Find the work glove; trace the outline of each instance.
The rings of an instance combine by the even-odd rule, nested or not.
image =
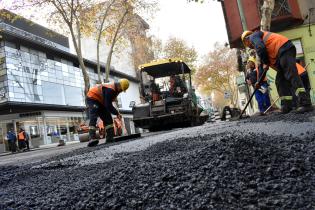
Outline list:
[[[259,89],[261,86],[257,81],[255,84],[255,89]]]
[[[267,88],[263,86],[261,86],[259,90],[264,94],[268,91],[268,88]]]
[[[263,68],[264,70],[268,70],[269,69],[269,65],[267,64],[263,64]]]

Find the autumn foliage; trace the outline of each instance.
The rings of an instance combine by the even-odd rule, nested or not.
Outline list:
[[[236,76],[238,75],[237,66],[237,59],[235,50],[231,50],[231,49],[217,43],[215,45],[215,49],[208,54],[205,58],[202,65],[198,69],[195,74],[194,79],[194,83],[197,89],[203,94],[208,96],[212,93],[223,95],[225,93],[229,93],[230,97],[229,99],[231,104],[235,106],[237,103],[237,96],[238,94],[236,82]]]

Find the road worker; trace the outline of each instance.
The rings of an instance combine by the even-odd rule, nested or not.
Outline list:
[[[306,69],[301,65],[300,64],[298,60],[296,62],[296,66],[298,71],[298,75],[299,75],[301,79],[307,95],[310,96],[310,92],[311,88],[309,78]],[[292,90],[292,94],[293,98],[292,105],[293,109],[296,109],[298,104],[298,99],[294,93],[294,90]]]
[[[271,105],[270,100],[268,89],[268,86],[267,79],[265,76],[263,80],[261,83],[260,87],[255,93],[255,97],[258,104],[260,115],[264,115],[264,113],[268,108]],[[255,89],[255,83],[259,80],[258,75],[258,69],[256,66],[256,60],[254,57],[250,57],[247,62],[247,64],[248,72],[246,76],[246,80],[249,85],[253,85]]]
[[[106,134],[106,143],[114,142],[114,131],[113,122],[111,114],[116,115],[118,119],[122,120],[122,116],[113,105],[112,102],[116,100],[117,96],[123,91],[125,92],[129,86],[129,81],[126,79],[121,79],[117,82],[111,83],[107,83],[99,84],[93,87],[88,91],[86,100],[89,110],[89,120],[90,118],[89,127],[89,139],[88,146],[95,146],[100,142],[96,137],[96,127],[97,119],[99,116],[104,123]]]
[[[259,78],[263,74],[264,70],[268,70],[269,66],[277,71],[276,81],[276,85],[281,101],[281,112],[285,114],[292,110],[292,99],[291,88],[293,89],[295,94],[298,98],[298,105],[297,112],[302,113],[314,110],[313,109],[309,95],[307,94],[302,82],[301,78],[299,77],[296,65],[296,49],[292,42],[285,37],[281,35],[267,31],[258,31],[254,32],[250,31],[244,31],[241,38],[245,46],[256,50],[261,62],[261,68],[259,68]],[[257,83],[256,86],[260,86]]]

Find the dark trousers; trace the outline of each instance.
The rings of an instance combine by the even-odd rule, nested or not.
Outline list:
[[[310,97],[310,92],[311,88],[309,79],[307,71],[306,71],[300,75],[300,77],[302,81],[304,87],[307,95]],[[292,88],[292,92],[293,100],[292,105],[293,107],[297,107],[298,105],[298,98],[295,94],[294,90]]]
[[[311,105],[311,101],[309,96],[307,96],[306,92],[301,90],[305,90],[301,79],[298,73],[296,66],[296,50],[294,46],[288,50],[282,53],[282,54],[278,59],[277,65],[278,71],[277,69],[276,84],[277,90],[281,100],[281,105],[292,106],[292,90],[296,96],[297,94],[298,100],[298,106]]]
[[[25,148],[26,146],[26,145],[25,141],[20,141],[19,139],[18,144],[20,150],[21,150]]]
[[[25,142],[27,150],[30,150],[29,144],[29,140],[26,140]]]
[[[16,145],[16,141],[9,140],[8,142],[9,150],[12,152],[16,152],[17,146]]]
[[[87,103],[89,111],[89,135],[90,139],[95,139],[96,137],[96,130],[97,118],[100,117],[104,124],[105,129],[106,128],[111,127],[113,126],[113,122],[111,114],[102,104],[97,101],[91,99],[87,99]]]
[[[255,97],[257,101],[259,110],[262,113],[264,113],[271,104],[270,101],[269,94],[268,92],[264,93],[260,92],[262,91],[257,90],[255,93]]]

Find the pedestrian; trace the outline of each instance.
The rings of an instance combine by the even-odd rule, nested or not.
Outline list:
[[[298,105],[297,112],[300,113],[308,112],[313,110],[310,97],[307,94],[302,82],[301,78],[299,77],[296,65],[296,49],[290,40],[283,36],[279,34],[274,33],[267,31],[244,31],[241,38],[245,46],[255,50],[260,59],[261,63],[259,69],[259,78],[261,77],[264,71],[269,69],[269,66],[277,71],[276,81],[276,85],[281,101],[281,112],[285,114],[292,110],[292,100],[291,87],[294,91],[294,93],[298,98]],[[261,84],[255,84],[255,86],[259,86]]]
[[[269,84],[268,86],[266,75],[261,83],[260,87],[255,93],[255,97],[258,104],[258,108],[260,113],[260,115],[264,115],[264,113],[269,107],[271,105],[270,100],[268,88]],[[259,80],[258,75],[258,70],[256,66],[256,61],[254,57],[250,57],[247,62],[248,72],[246,76],[246,80],[249,85],[253,85],[254,89],[255,87],[255,83]]]
[[[123,91],[125,92],[129,86],[129,81],[126,79],[121,79],[117,82],[111,83],[107,83],[99,84],[93,87],[88,91],[86,100],[89,110],[89,116],[90,120],[89,125],[89,139],[88,146],[95,146],[100,142],[96,137],[96,127],[97,119],[99,116],[104,123],[106,134],[106,143],[114,142],[114,133],[113,120],[111,114],[116,115],[121,121],[122,116],[113,105],[112,102],[116,100],[117,96]]]
[[[7,133],[7,137],[9,148],[9,150],[13,153],[15,153],[17,148],[16,143],[17,137],[16,139],[16,134],[14,133],[12,127]]]
[[[23,128],[20,128],[20,130],[18,134],[18,140],[19,150],[21,151],[25,151],[26,143],[26,136],[25,132]]]

